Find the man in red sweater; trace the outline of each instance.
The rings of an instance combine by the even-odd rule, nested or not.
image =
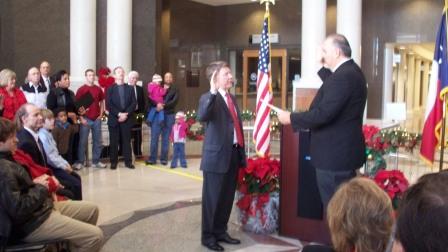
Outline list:
[[[83,117],[82,123],[80,129],[80,139],[78,151],[78,158],[77,163],[72,166],[76,169],[80,169],[82,168],[86,158],[86,150],[90,128],[92,131],[92,165],[96,168],[106,168],[106,165],[99,161],[102,149],[101,117],[104,111],[104,94],[101,88],[94,83],[96,76],[95,71],[91,69],[85,70],[86,83],[77,90],[76,96],[76,100],[79,100],[90,93],[94,101],[86,108],[86,112]]]

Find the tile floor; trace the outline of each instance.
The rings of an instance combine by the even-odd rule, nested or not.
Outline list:
[[[188,159],[188,169],[178,168],[170,170],[168,166],[156,165],[145,165],[143,161],[136,161],[136,170],[127,169],[120,163],[117,170],[89,168],[85,168],[79,172],[83,179],[83,187],[84,199],[94,202],[99,205],[100,211],[99,225],[104,229],[107,240],[102,251],[207,251],[200,244],[200,204],[202,185],[202,173],[199,169],[200,159]],[[231,234],[242,239],[242,244],[238,246],[225,246],[225,250],[236,251],[300,251],[302,245],[300,241],[275,235],[265,236],[256,235],[241,231],[237,220],[235,211],[233,211],[229,227]],[[428,167],[419,161],[417,154],[404,153],[399,155],[398,165],[412,183],[424,173],[439,171],[438,166]],[[389,169],[396,167],[396,156],[386,157]]]

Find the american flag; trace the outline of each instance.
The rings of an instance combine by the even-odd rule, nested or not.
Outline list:
[[[430,83],[428,93],[425,116],[420,153],[421,157],[426,161],[432,164],[434,160],[434,155],[436,147],[440,144],[440,137],[443,109],[443,96],[448,93],[448,68],[447,45],[446,14],[444,11],[436,39],[434,57],[432,65]]]
[[[257,83],[256,115],[254,127],[253,137],[255,144],[257,155],[261,157],[269,156],[270,146],[270,109],[266,104],[272,104],[272,97],[270,65],[270,54],[269,31],[269,13],[267,9],[264,19],[262,34],[259,52]]]

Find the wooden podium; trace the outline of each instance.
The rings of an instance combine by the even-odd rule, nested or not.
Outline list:
[[[299,179],[300,169],[314,169],[311,165],[306,164],[304,160],[300,160],[301,155],[299,153],[305,146],[300,147],[299,143],[299,139],[302,134],[294,133],[291,126],[282,126],[281,143],[281,160],[280,189],[280,223],[279,234],[284,236],[296,238],[302,241],[313,242],[317,242],[325,244],[331,244],[328,228],[325,219],[301,217],[299,215],[301,204],[307,204],[306,200],[301,201],[299,197],[307,194],[307,191],[299,192],[299,187],[303,190],[309,190],[301,188],[298,181],[311,180],[315,180],[315,176],[307,174],[308,178],[303,178]],[[311,189],[315,195],[316,195],[317,185],[316,188]],[[316,200],[320,202],[320,198],[318,195]]]
[[[281,133],[280,156],[281,163],[280,184],[280,220],[279,235],[296,238],[302,241],[313,242],[317,242],[325,244],[331,244],[331,240],[325,218],[317,187],[314,169],[310,163],[309,150],[309,132],[294,132],[291,125],[282,126]],[[302,89],[301,96],[297,97],[297,106],[296,110],[300,111],[307,110],[317,90],[312,90],[308,93],[304,93]],[[312,209],[305,209],[310,206]]]

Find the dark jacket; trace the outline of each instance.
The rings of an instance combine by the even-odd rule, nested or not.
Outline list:
[[[310,107],[309,111],[301,113],[291,113],[291,123],[294,130],[303,129],[311,129],[311,141],[310,145],[311,161],[315,168],[324,170],[337,171],[343,171],[354,170],[362,166],[365,161],[365,144],[362,129],[363,115],[366,102],[367,93],[366,80],[361,70],[352,59],[340,65],[333,74],[329,69],[322,68],[318,74],[324,82],[318,91]]]
[[[168,89],[165,96],[164,97],[164,101],[165,105],[164,106],[164,110],[165,114],[172,114],[177,113],[175,109],[179,99],[178,89],[172,83],[171,85]],[[155,107],[157,104],[155,101],[148,97],[149,105],[148,112],[151,107]]]
[[[75,93],[67,88],[57,88],[51,89],[47,98],[47,107],[48,109],[53,111],[56,117],[57,115],[57,109],[63,109],[67,112],[72,112],[76,113],[77,111],[75,105]]]
[[[8,214],[4,208],[0,205],[0,251],[2,252],[5,250],[11,231],[12,226],[11,225],[11,221]]]
[[[22,128],[22,129],[18,131],[16,135],[18,139],[18,148],[30,155],[33,160],[33,161],[42,166],[43,166],[47,167],[47,163],[45,151],[42,146],[42,154],[40,151],[38,145],[35,140],[31,133],[29,132],[24,128]]]
[[[134,112],[137,113],[144,113],[146,112],[144,96],[143,89],[141,86],[136,85],[135,87],[137,92],[136,103],[137,104],[136,108]],[[135,95],[135,93],[134,86],[130,85],[129,85],[133,90]]]
[[[0,207],[9,218],[12,225],[11,233],[10,237],[19,239],[28,235],[41,225],[45,221],[47,220],[51,213],[53,208],[53,204],[52,200],[49,196],[47,188],[39,184],[34,183],[25,168],[12,161],[12,157],[10,152],[0,152]],[[2,218],[1,223],[4,223]]]
[[[224,99],[220,93],[214,94],[207,92],[201,96],[199,103],[198,114],[198,120],[205,123],[205,134],[200,169],[204,171],[220,173],[226,173],[228,170],[230,165],[234,135],[234,127],[232,117]],[[240,162],[239,167],[246,167],[246,159],[244,149],[240,147]],[[242,130],[242,126],[240,112],[234,97],[232,94],[232,98],[236,109],[240,124]]]
[[[49,87],[51,91],[53,89],[56,88],[55,84],[55,80],[53,79],[56,79],[50,76],[49,78],[50,80],[50,85]],[[41,75],[39,82],[41,85],[45,85],[45,82],[42,76]]]
[[[129,123],[133,125],[135,121],[134,111],[136,106],[136,101],[134,92],[133,88],[126,84],[123,84],[124,88],[124,93],[125,103],[124,101],[125,106],[123,108],[121,105],[119,93],[119,85],[115,84],[109,88],[108,87],[106,98],[106,102],[108,105],[109,110],[108,121],[108,126],[116,126],[119,124],[118,119],[118,113],[128,113],[128,118],[124,123]]]

